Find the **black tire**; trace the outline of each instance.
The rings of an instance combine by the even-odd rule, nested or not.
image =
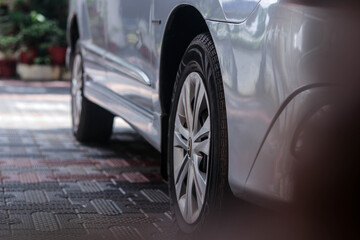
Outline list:
[[[228,171],[228,147],[227,124],[225,101],[223,86],[219,63],[214,44],[209,33],[205,33],[199,35],[192,41],[184,55],[178,70],[174,87],[171,105],[171,110],[169,119],[168,140],[168,166],[169,186],[171,209],[181,230],[186,233],[202,232],[212,221],[216,217],[218,217],[223,207],[224,196],[228,189],[227,173]],[[211,129],[209,164],[209,174],[204,203],[198,219],[193,224],[188,224],[184,219],[179,208],[176,196],[174,178],[173,147],[175,117],[182,87],[186,78],[191,72],[196,72],[202,77],[208,98],[210,111]]]
[[[108,141],[111,136],[112,132],[114,115],[108,111],[88,100],[84,95],[84,80],[82,76],[81,83],[81,109],[78,124],[75,123],[75,118],[73,109],[74,107],[74,95],[72,94],[71,104],[72,120],[72,125],[73,133],[76,139],[81,142],[104,142]],[[72,58],[71,71],[72,69],[72,78],[73,80],[73,75],[74,67],[73,67],[75,56],[81,56],[81,70],[83,74],[83,64],[82,57],[80,49],[79,42],[77,42],[75,51]],[[71,88],[71,94],[73,88],[73,82],[72,80]]]

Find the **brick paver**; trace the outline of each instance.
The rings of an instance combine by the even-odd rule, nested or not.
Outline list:
[[[104,145],[82,145],[73,138],[71,131],[69,84],[65,82],[42,82],[0,81],[0,235],[0,239],[167,239],[172,239],[175,230],[168,204],[167,186],[160,177],[160,169],[159,153],[140,138],[122,121],[116,121],[116,127],[111,141]]]

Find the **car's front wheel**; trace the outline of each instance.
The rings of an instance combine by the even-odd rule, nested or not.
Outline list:
[[[112,133],[113,121],[114,115],[97,105],[88,100],[84,95],[84,80],[83,59],[80,51],[79,42],[76,46],[76,51],[72,63],[71,97],[72,127],[74,135],[78,141],[85,142],[103,142],[108,140]]]
[[[172,210],[181,229],[185,232],[193,232],[202,228],[220,211],[227,183],[227,128],[225,102],[223,87],[219,64],[213,42],[209,34],[200,34],[190,44],[182,60],[178,71],[173,94],[171,111],[169,120],[168,153],[168,168],[169,184]]]

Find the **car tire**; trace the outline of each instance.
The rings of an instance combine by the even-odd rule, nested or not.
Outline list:
[[[184,55],[178,70],[174,86],[169,119],[168,140],[168,168],[169,186],[171,209],[182,232],[189,233],[201,232],[222,210],[225,193],[228,188],[227,174],[228,168],[228,148],[227,125],[225,98],[219,63],[214,44],[209,33],[204,33],[194,38]]]
[[[103,142],[108,141],[111,136],[112,132],[114,115],[101,107],[90,101],[84,96],[84,79],[83,59],[81,54],[79,42],[76,45],[76,50],[73,56],[71,65],[72,69],[71,73],[72,77],[71,86],[71,102],[72,124],[73,133],[76,139],[81,142]]]

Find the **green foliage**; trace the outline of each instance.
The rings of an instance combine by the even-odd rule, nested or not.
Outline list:
[[[41,22],[38,22],[40,21],[35,22],[29,26],[22,29],[18,34],[21,40],[21,43],[24,45],[38,47],[39,43],[47,42],[50,35],[57,27],[55,21],[45,20]]]
[[[58,22],[60,28],[62,29],[66,29],[67,16],[68,2],[70,1],[66,0],[29,0],[29,4],[31,9],[43,15],[48,19],[54,20]]]
[[[20,39],[16,36],[5,36],[0,38],[0,51],[6,54],[11,54],[15,52],[18,46],[19,40]]]
[[[14,53],[20,48],[24,50],[29,47],[37,49],[38,57],[35,62],[44,64],[49,62],[48,51],[48,46],[66,46],[66,23],[68,0],[30,0],[26,1],[22,0],[16,0],[13,9],[5,14],[0,14],[0,51],[6,53]]]
[[[30,8],[28,1],[22,0],[15,0],[14,5],[14,9],[16,10],[25,11],[23,12],[28,12]]]
[[[56,28],[53,28],[50,34],[52,34],[49,37],[51,42],[53,46],[65,46],[67,45],[66,36],[66,31],[58,27],[54,27]]]
[[[37,48],[38,52],[37,57],[40,58],[36,61],[35,62],[36,58],[34,61],[35,63],[40,62],[39,64],[44,64],[48,62],[44,60],[48,59],[47,58],[51,59],[49,57],[48,48],[52,45],[48,42],[42,42]],[[45,61],[39,61],[42,59]]]
[[[29,14],[26,13],[22,11],[16,10],[17,11],[13,11],[8,14],[9,22],[13,25],[14,29],[18,31],[19,30],[28,26],[32,24],[31,18],[30,18]]]
[[[39,56],[34,59],[34,64],[45,65],[49,65],[51,62],[50,57],[48,56]]]

